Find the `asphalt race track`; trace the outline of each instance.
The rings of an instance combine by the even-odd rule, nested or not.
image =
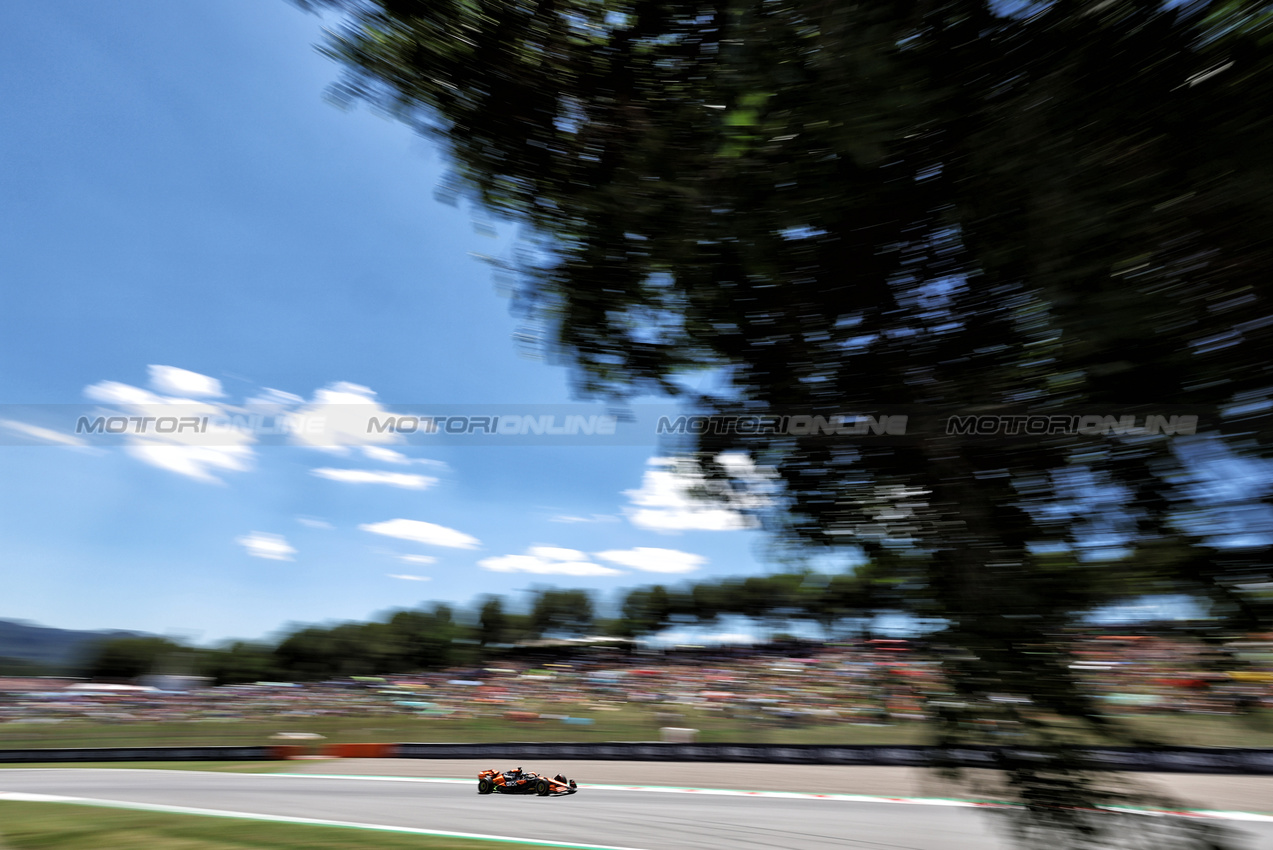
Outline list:
[[[864,850],[1007,850],[1010,846],[993,823],[1003,815],[991,810],[939,806],[797,798],[747,797],[593,789],[583,786],[577,795],[559,798],[477,796],[476,782],[459,784],[246,774],[106,769],[7,769],[0,772],[0,795],[16,792],[179,807],[469,833],[500,837],[657,850],[712,850],[860,848]],[[1227,826],[1244,835],[1250,848],[1273,848],[1273,823],[1228,822]]]

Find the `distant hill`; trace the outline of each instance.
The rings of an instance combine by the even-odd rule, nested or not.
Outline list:
[[[83,631],[52,628],[21,621],[0,620],[0,659],[10,659],[48,669],[63,669],[78,664],[86,651],[94,642],[109,638],[150,636],[143,633],[117,630],[99,631]]]

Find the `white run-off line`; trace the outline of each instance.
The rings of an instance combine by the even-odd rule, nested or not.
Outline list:
[[[304,825],[350,828],[374,831],[478,840],[580,850],[640,850],[635,848],[542,840],[474,833],[447,831],[352,822],[235,811],[67,796],[17,792],[0,792],[0,801],[77,804],[100,807],[164,813],[221,817]]]
[[[590,784],[579,784],[579,790],[589,789],[631,792],[691,794],[702,796],[725,796],[780,799],[818,799],[849,802],[882,803],[970,808],[1011,808],[1011,804],[940,798],[898,797],[846,794],[829,794],[805,792],[767,791],[660,786]],[[1236,820],[1252,822],[1273,823],[1273,816],[1249,812],[1201,810],[1163,810],[1123,807],[1109,807],[1109,811],[1129,813]],[[323,774],[298,774],[278,773],[253,775],[295,778],[452,784],[472,784],[471,779]]]
[[[701,788],[661,786],[580,784],[579,790],[591,789],[607,791],[686,794],[779,799],[816,799],[846,802],[922,805],[967,808],[1009,808],[1010,804],[941,798],[893,797],[867,795]],[[154,810],[216,815],[286,822],[320,824],[444,836],[527,843],[543,846],[597,850],[638,850],[630,848],[520,839],[497,836],[297,818],[140,804],[110,802],[116,806]],[[414,777],[322,774],[262,773],[250,775],[255,778],[268,778],[447,784],[470,785],[474,780],[454,778]],[[1219,819],[1273,824],[1273,816],[1249,812],[1204,810],[1161,810],[1110,806],[1109,811],[1126,813]],[[0,793],[0,799],[30,799],[41,796],[47,801],[88,802],[79,798],[56,798],[46,795],[19,795]]]

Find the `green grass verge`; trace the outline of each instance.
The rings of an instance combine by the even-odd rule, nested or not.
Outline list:
[[[246,819],[149,812],[57,803],[0,802],[0,849],[5,850],[288,850],[293,847],[308,850],[456,850],[544,850],[542,845],[389,833],[353,828],[272,823]]]
[[[924,743],[923,723],[903,722],[887,726],[871,726],[840,722],[809,722],[785,725],[725,717],[722,712],[688,711],[675,715],[661,714],[642,706],[625,706],[616,711],[590,711],[575,705],[543,706],[544,713],[591,718],[592,725],[567,724],[557,720],[511,721],[500,718],[459,718],[403,716],[287,717],[265,720],[181,722],[99,722],[72,719],[55,724],[0,723],[0,748],[222,745],[246,746],[301,742],[270,740],[278,732],[306,732],[324,735],[323,743],[395,742],[437,742],[570,741],[575,742],[658,741],[660,727],[674,726],[700,729],[699,741],[710,743],[743,741],[774,744],[873,744]]]
[[[56,724],[0,723],[0,748],[263,745],[273,743],[271,736],[280,732],[309,732],[324,736],[320,743],[394,742],[574,742],[657,741],[661,726],[698,728],[700,743],[816,744],[928,744],[928,727],[923,722],[903,721],[881,726],[829,721],[810,721],[784,724],[731,717],[722,712],[686,710],[678,714],[658,713],[645,706],[627,705],[616,711],[594,711],[565,704],[543,707],[543,712],[592,718],[593,725],[571,725],[554,719],[522,722],[493,718],[414,717],[410,716],[284,717],[270,720],[106,723],[72,719]],[[1245,718],[1197,715],[1148,715],[1120,718],[1121,722],[1169,745],[1273,747],[1273,712],[1267,711]]]
[[[0,769],[9,768],[73,768],[77,769],[97,768],[155,769],[247,773],[271,773],[295,769],[298,762],[294,761],[110,761],[108,762],[51,762],[29,763],[0,763]]]

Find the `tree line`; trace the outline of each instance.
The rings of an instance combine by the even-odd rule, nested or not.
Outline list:
[[[828,440],[800,434],[710,431],[678,445],[718,484],[738,470],[719,458],[744,454],[772,471],[782,490],[765,518],[779,543],[892,558],[903,610],[944,623],[940,639],[959,648],[943,671],[958,695],[934,732],[943,744],[979,743],[977,720],[1000,715],[1028,730],[1023,743],[1057,758],[1009,772],[1031,828],[1068,827],[1065,839],[1037,836],[1028,846],[1065,845],[1101,826],[1080,813],[1125,797],[1125,784],[1076,767],[1064,745],[1112,726],[1064,662],[1063,632],[1101,599],[1106,583],[1140,580],[1145,591],[1191,595],[1232,629],[1264,629],[1272,621],[1269,488],[1213,486],[1230,469],[1259,469],[1273,454],[1273,294],[1269,290],[1273,125],[1273,10],[1258,0],[1079,0],[862,3],[786,0],[297,0],[332,15],[323,50],[342,66],[337,97],[370,105],[437,141],[453,168],[444,190],[522,224],[531,247],[504,262],[530,341],[575,367],[580,391],[618,404],[654,391],[682,398],[693,413],[726,415],[879,413],[952,407],[965,415],[1164,413],[1172,405],[1202,415],[1196,439],[1051,432],[1026,439],[973,439],[932,430],[897,439]],[[693,391],[682,377],[709,367],[722,378],[717,390]],[[1218,836],[1188,833],[1177,846],[1216,846]],[[652,596],[640,616],[656,622],[665,606]]]
[[[387,613],[371,621],[292,627],[273,640],[228,642],[215,647],[194,647],[165,637],[126,637],[104,640],[93,647],[78,672],[95,680],[125,681],[148,675],[194,675],[210,677],[217,685],[269,681],[319,681],[342,677],[398,674],[486,664],[503,656],[519,644],[540,639],[593,636],[639,639],[672,627],[709,627],[725,617],[745,617],[771,633],[799,622],[817,624],[828,634],[861,634],[875,615],[897,608],[889,578],[862,568],[855,574],[825,574],[808,571],[637,587],[623,594],[608,617],[591,592],[578,589],[542,588],[534,591],[527,605],[520,608],[499,595],[484,595],[463,608],[435,602]]]
[[[710,628],[732,617],[748,619],[761,637],[792,630],[819,633],[827,639],[869,639],[878,616],[908,612],[917,628],[925,625],[924,611],[908,604],[905,567],[884,560],[862,564],[850,572],[827,573],[806,569],[761,575],[640,586],[623,592],[611,606],[603,606],[592,592],[580,589],[538,588],[522,607],[497,594],[482,595],[465,607],[430,601],[411,609],[392,610],[371,621],[290,627],[274,640],[232,641],[213,647],[195,647],[162,637],[117,637],[96,643],[77,672],[92,679],[122,681],[153,674],[206,676],[219,685],[268,681],[319,681],[342,677],[399,674],[487,664],[534,640],[590,636],[641,639],[675,628]],[[1107,605],[1139,598],[1157,569],[1151,561],[1129,581],[1127,571],[1107,573],[1099,586],[1085,592]],[[1056,582],[1073,580],[1075,570],[1066,557],[1049,559]]]

